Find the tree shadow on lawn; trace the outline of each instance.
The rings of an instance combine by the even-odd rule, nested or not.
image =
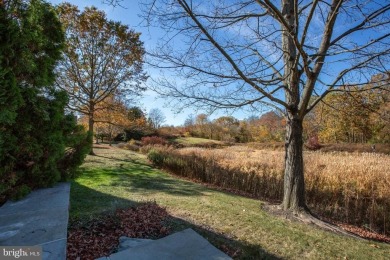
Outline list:
[[[207,189],[199,185],[195,185],[190,182],[174,178],[153,168],[149,165],[136,162],[132,162],[131,164],[127,164],[119,167],[113,168],[82,169],[82,175],[86,176],[90,181],[101,182],[105,179],[107,179],[106,183],[101,185],[102,187],[122,189],[128,192],[161,192],[172,195],[185,196],[196,196],[205,195],[201,193]]]
[[[194,224],[180,218],[170,216],[168,221],[168,225],[169,225],[173,233],[181,231],[188,228],[191,228],[199,234],[205,238],[213,245],[234,259],[255,259],[253,260],[262,259],[283,259],[266,251],[259,246],[255,245],[242,241],[235,240],[224,235],[215,232],[210,228],[206,228],[199,225]]]
[[[107,159],[117,161],[129,163],[136,163],[142,165],[149,166],[148,164],[142,163],[135,159],[122,159],[116,158],[100,155],[95,155],[95,157],[98,157]]]
[[[72,182],[71,187],[71,197],[70,220],[69,229],[83,227],[87,229],[92,222],[101,220],[106,216],[112,216],[117,209],[136,207],[143,203],[115,196],[92,189],[76,182]],[[206,228],[189,222],[183,219],[169,215],[167,219],[164,221],[164,225],[168,227],[171,234],[181,231],[188,228],[191,228],[208,240],[210,243],[235,259],[282,259],[266,251],[259,246],[236,240],[214,231],[210,228]],[[142,237],[144,238],[157,239],[162,237]],[[106,252],[111,254],[116,251]]]
[[[80,184],[75,181],[71,181],[70,202],[70,209],[69,220],[71,224],[79,222],[82,224],[89,221],[94,215],[105,213],[112,213],[118,208],[122,208],[135,206],[139,203],[127,199],[115,196],[105,193],[99,191]]]

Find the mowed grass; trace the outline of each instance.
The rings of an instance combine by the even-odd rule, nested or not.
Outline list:
[[[300,259],[304,258],[315,259],[387,259],[390,255],[390,245],[353,239],[328,232],[304,224],[298,223],[272,216],[262,210],[260,201],[231,194],[208,188],[204,186],[184,180],[178,179],[150,166],[144,156],[130,151],[118,149],[94,149],[98,156],[89,156],[80,170],[84,173],[72,182],[70,220],[85,220],[92,219],[103,213],[113,212],[116,208],[131,206],[143,201],[155,201],[161,206],[166,207],[172,218],[170,224],[174,232],[191,226],[220,248],[227,247],[241,250],[240,258],[250,259],[277,258]]]
[[[189,146],[207,144],[213,143],[216,144],[223,144],[223,142],[215,140],[207,139],[203,138],[191,137],[180,137],[175,139],[174,138],[174,142],[181,144],[185,146]]]

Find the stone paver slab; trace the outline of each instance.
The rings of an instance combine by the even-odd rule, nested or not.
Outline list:
[[[128,248],[132,248],[148,244],[149,243],[154,241],[155,240],[148,239],[130,238],[123,236],[119,238],[119,242],[118,251],[122,251],[128,249]]]
[[[207,240],[191,229],[187,229],[182,231],[158,240],[156,240],[147,244],[132,248],[111,255],[106,259],[115,260],[125,260],[129,259],[146,260],[152,260],[156,259],[163,260],[177,260],[182,259],[201,260],[208,259],[223,260],[231,259],[231,258],[210,244]]]
[[[22,200],[14,202],[9,201],[0,208],[0,245],[7,246],[32,246],[41,245],[42,247],[44,260],[66,260],[66,254],[67,228],[68,223],[70,183],[60,183],[51,188],[40,189],[32,192]]]
[[[43,255],[42,260],[65,260],[66,258],[66,252],[67,240],[66,238],[42,244],[41,243]]]
[[[50,188],[41,189],[34,191],[21,200],[15,202],[11,201],[6,202],[0,209],[0,216],[11,215],[17,213],[24,212],[28,212],[42,210],[52,210],[58,208],[65,209],[69,209],[69,205],[70,183],[60,183],[55,186]]]
[[[67,234],[68,212],[67,210],[53,209],[55,210],[42,210],[30,212],[22,212],[10,215],[0,216],[0,245],[36,245],[55,240],[66,238]]]

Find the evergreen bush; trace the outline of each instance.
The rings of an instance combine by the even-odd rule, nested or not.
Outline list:
[[[76,166],[81,163],[85,152],[88,148],[83,142],[87,137],[83,130],[76,125],[76,121],[69,115],[65,115],[65,107],[68,101],[67,93],[54,89],[55,76],[53,72],[57,62],[60,58],[64,44],[64,35],[62,27],[52,6],[40,0],[23,1],[17,0],[5,0],[0,2],[0,166],[0,205],[10,198],[19,198],[25,195],[33,189],[52,185],[63,177],[72,176]],[[74,148],[76,152],[69,164],[59,166],[66,155],[66,148]]]

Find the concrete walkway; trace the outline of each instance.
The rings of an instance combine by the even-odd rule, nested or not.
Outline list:
[[[106,257],[99,258],[98,260],[153,260],[157,259],[162,260],[180,260],[185,259],[198,260],[206,260],[210,259],[227,260],[231,258],[210,244],[207,240],[191,229],[188,229],[157,240],[152,241],[147,239],[143,244],[139,239],[135,239],[132,247]]]
[[[70,188],[70,183],[61,183],[52,188],[42,189],[34,191],[25,198],[16,202],[8,202],[0,208],[0,246],[42,246],[43,256],[43,260],[66,260],[66,254],[67,232]],[[210,244],[207,240],[191,229],[188,229],[157,240],[137,239],[129,239],[125,238],[121,243],[122,246],[121,251],[106,257],[99,258],[99,260],[125,260],[129,259],[146,260],[152,260],[157,259],[161,260],[202,259],[216,259],[226,260],[231,258]]]
[[[0,246],[42,246],[43,256],[43,260],[66,260],[66,254],[67,230],[69,205],[70,183],[60,183],[53,187],[34,191],[25,198],[19,201],[13,202],[8,202],[0,208]]]

